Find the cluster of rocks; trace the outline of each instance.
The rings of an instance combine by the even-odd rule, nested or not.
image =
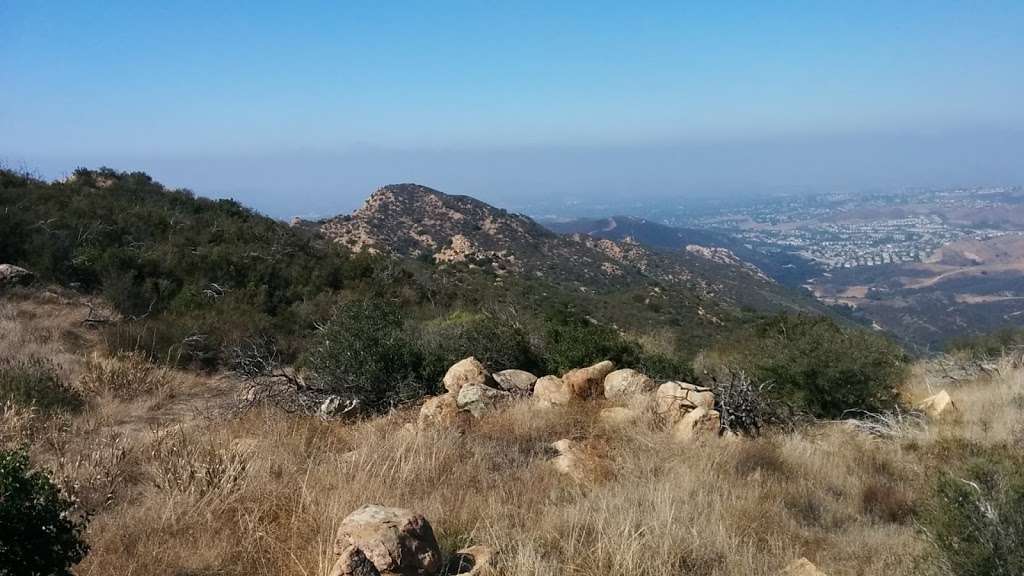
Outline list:
[[[460,550],[445,560],[439,547],[431,526],[425,517],[409,510],[373,505],[365,505],[348,515],[338,528],[334,544],[334,552],[336,559],[329,576],[397,576],[480,575],[491,571],[493,550],[485,546],[474,546]]]

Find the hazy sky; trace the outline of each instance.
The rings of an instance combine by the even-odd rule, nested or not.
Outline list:
[[[278,216],[350,210],[380,184],[409,180],[514,206],[561,195],[596,199],[748,193],[777,190],[1024,183],[1024,2],[484,2],[172,2],[145,6],[138,2],[48,2],[4,0],[0,2],[0,160],[55,178],[79,165],[145,170],[170,185],[187,186],[205,195],[230,195]]]

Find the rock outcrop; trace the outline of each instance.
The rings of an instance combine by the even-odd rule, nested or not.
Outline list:
[[[611,400],[629,400],[639,395],[647,394],[655,389],[655,383],[653,379],[635,370],[628,368],[611,371],[604,379],[604,396]]]
[[[550,375],[539,378],[536,383],[534,389],[534,397],[538,399],[541,403],[549,405],[568,405],[573,399],[572,391],[568,386],[560,377]]]
[[[494,386],[495,384],[490,374],[482,364],[474,357],[469,357],[458,362],[450,367],[443,379],[444,388],[449,392],[457,395],[462,387],[467,385]]]
[[[412,576],[435,576],[442,568],[442,556],[431,526],[423,516],[407,510],[373,505],[366,505],[353,512],[343,520],[338,530],[334,546],[338,558],[329,576],[358,576],[375,575]]]
[[[493,573],[494,569],[493,561],[495,552],[490,546],[476,545],[458,550],[449,560],[443,573],[446,576],[462,575],[467,576],[482,576]]]
[[[779,573],[779,576],[827,576],[824,572],[820,571],[817,567],[806,558],[801,558],[789,564],[783,571]]]
[[[715,398],[710,389],[683,382],[670,381],[659,386],[655,394],[654,408],[656,413],[665,421],[670,424],[676,423],[687,413],[699,407],[710,410],[714,408]]]
[[[479,418],[488,412],[493,410],[511,398],[511,393],[484,385],[471,384],[462,386],[457,395],[457,407],[470,413],[474,418]]]
[[[721,419],[718,411],[708,409],[703,406],[698,406],[684,415],[673,427],[673,436],[677,441],[688,442],[703,437],[717,437],[721,428]]]
[[[447,393],[445,394],[428,398],[421,407],[418,419],[418,427],[424,428],[434,425],[445,427],[454,426],[460,424],[465,416],[465,413],[461,412],[458,406],[456,394]]]
[[[575,398],[582,399],[598,398],[604,395],[604,381],[607,375],[614,370],[614,364],[607,360],[588,367],[572,370],[561,377]]]
[[[498,388],[509,392],[521,394],[531,394],[538,377],[531,373],[523,370],[515,369],[508,369],[493,374],[492,376]]]

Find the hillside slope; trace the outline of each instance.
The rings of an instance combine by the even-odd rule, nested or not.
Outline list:
[[[490,271],[499,276],[514,275],[530,278],[542,278],[583,293],[611,293],[639,288],[659,299],[669,293],[669,305],[686,304],[714,323],[744,307],[757,310],[822,310],[812,300],[781,287],[753,267],[715,250],[666,251],[653,249],[626,237],[620,241],[581,234],[561,235],[548,230],[525,215],[514,214],[466,196],[453,196],[416,184],[401,184],[381,187],[353,214],[328,219],[319,224],[323,234],[354,251],[380,252],[425,259],[444,265],[461,265]]]

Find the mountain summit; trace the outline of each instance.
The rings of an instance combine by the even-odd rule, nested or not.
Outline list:
[[[357,252],[365,251],[428,259],[443,265],[462,265],[491,271],[499,276],[514,275],[551,281],[584,292],[642,289],[656,293],[675,292],[684,301],[702,310],[742,307],[765,308],[807,308],[809,300],[784,289],[761,274],[757,268],[734,258],[723,258],[714,250],[662,250],[647,247],[629,239],[615,240],[580,234],[557,235],[525,215],[512,213],[467,196],[449,195],[419,184],[388,185],[376,190],[356,212],[319,222],[321,233]]]

